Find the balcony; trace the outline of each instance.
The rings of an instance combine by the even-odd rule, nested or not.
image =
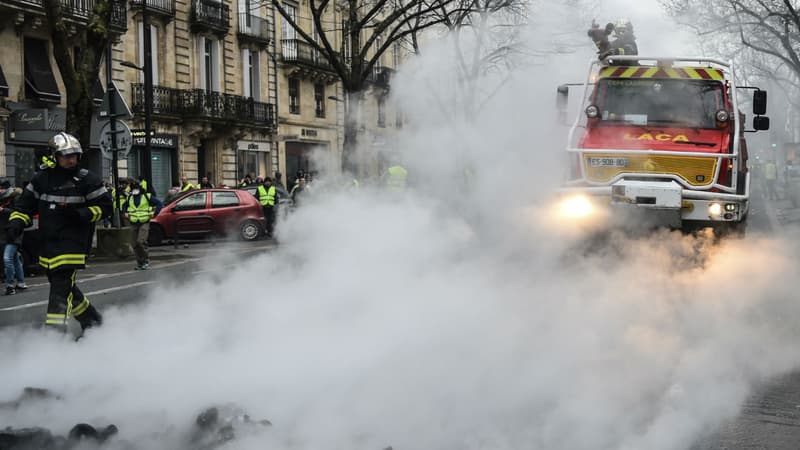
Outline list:
[[[275,124],[274,105],[255,101],[252,98],[215,92],[208,92],[201,89],[184,90],[157,86],[153,87],[153,114],[164,118],[185,119],[203,119],[223,123],[247,124],[260,127],[274,128]],[[144,114],[144,87],[142,83],[133,83],[132,88],[132,109],[134,113]]]
[[[378,87],[388,90],[390,87],[390,82],[396,70],[388,67],[374,67],[372,73],[368,76],[366,81]]]
[[[168,20],[174,19],[176,10],[175,5],[175,0],[129,0],[129,5],[131,10],[141,10],[146,7],[148,13],[152,13],[160,16]]]
[[[228,5],[215,0],[193,0],[191,10],[190,25],[193,32],[203,32],[208,31],[220,35],[226,34],[230,28],[230,14]]]
[[[239,13],[238,18],[238,36],[241,41],[247,41],[259,44],[268,45],[271,41],[274,34],[272,25],[269,20],[247,13]]]
[[[281,54],[284,62],[327,72],[334,72],[333,66],[329,63],[328,59],[308,43],[299,39],[282,39],[281,44]]]
[[[86,25],[95,5],[95,0],[60,0],[62,7],[64,16],[68,21],[82,25]],[[124,34],[127,30],[126,0],[110,0],[112,7],[112,14],[110,26],[110,32],[117,34]],[[0,4],[0,9],[9,8],[19,9],[37,15],[44,17],[43,0],[3,0]]]

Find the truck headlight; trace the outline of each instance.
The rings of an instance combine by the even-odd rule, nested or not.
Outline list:
[[[719,203],[711,203],[708,208],[709,215],[712,216],[720,216],[722,212],[723,208],[721,204]]]
[[[575,219],[583,218],[592,214],[594,210],[592,203],[585,195],[575,195],[563,199],[558,210],[563,217]]]

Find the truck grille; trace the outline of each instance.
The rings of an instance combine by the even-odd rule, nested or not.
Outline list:
[[[697,157],[654,155],[610,154],[583,154],[586,177],[589,181],[599,183],[608,182],[621,173],[639,173],[673,175],[680,177],[688,184],[692,186],[704,186],[712,184],[718,159],[713,157]]]

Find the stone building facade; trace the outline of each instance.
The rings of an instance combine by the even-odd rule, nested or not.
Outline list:
[[[134,135],[132,151],[119,164],[121,177],[141,174],[144,143],[145,86],[142,68],[144,64],[144,34],[150,32],[153,75],[151,142],[152,185],[161,196],[184,175],[194,184],[205,175],[216,185],[235,186],[246,174],[266,176],[282,173],[282,182],[289,184],[297,171],[337,172],[341,166],[344,114],[342,88],[329,64],[282,21],[268,2],[249,0],[113,0],[121,5],[117,10],[120,32],[112,51],[112,77],[135,116],[127,122]],[[34,173],[37,156],[53,133],[65,127],[65,91],[52,55],[52,47],[40,0],[3,0],[0,4],[0,175],[19,185]],[[386,106],[390,72],[399,62],[396,56],[384,56],[391,61],[376,70],[369,89],[364,94],[365,113],[376,117],[362,117],[364,139],[378,147],[385,145],[387,135],[398,123]],[[96,149],[102,119],[96,118],[87,152],[90,167],[110,179],[110,162]],[[73,17],[76,28],[83,25],[94,0],[61,0]],[[299,17],[310,17],[308,2],[287,3]],[[332,7],[330,23],[343,20]],[[149,31],[142,25],[145,12],[150,22]],[[310,22],[297,21],[311,33]],[[102,98],[102,86],[98,85],[98,104]]]

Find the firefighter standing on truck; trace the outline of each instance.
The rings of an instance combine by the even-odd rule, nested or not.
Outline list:
[[[616,55],[625,56],[638,54],[638,50],[632,24],[628,18],[620,18],[616,23],[607,25],[604,30],[598,30],[597,26],[593,24],[589,31],[589,35],[595,42],[598,48],[598,58],[601,60],[609,56]],[[613,30],[614,36],[614,40],[601,39],[603,33],[608,34]]]
[[[75,136],[62,132],[52,137],[48,144],[48,150],[56,163],[54,167],[41,170],[34,175],[12,208],[6,232],[8,241],[14,241],[23,233],[23,229],[30,224],[33,216],[39,213],[39,228],[41,244],[39,263],[46,271],[50,285],[50,290],[45,325],[67,332],[67,320],[72,315],[80,324],[82,329],[102,325],[102,316],[75,284],[76,269],[85,268],[86,250],[91,224],[112,213],[112,199],[101,178],[77,165],[83,150]]]

